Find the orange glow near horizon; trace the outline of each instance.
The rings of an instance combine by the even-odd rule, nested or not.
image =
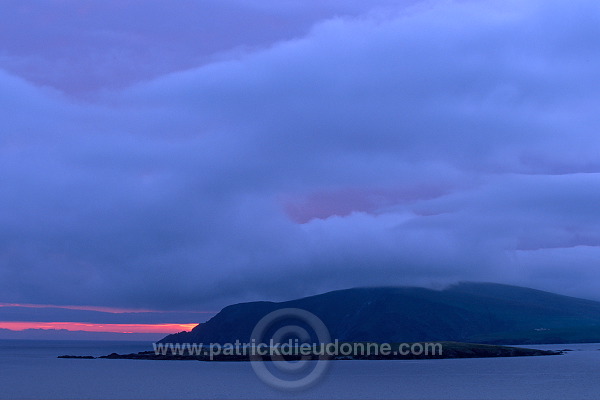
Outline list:
[[[99,332],[122,333],[151,333],[170,334],[185,331],[189,331],[198,325],[196,324],[100,324],[90,323],[68,322],[21,322],[11,321],[9,322],[0,322],[0,329],[7,329],[15,331],[22,331],[28,329],[63,330],[74,331]]]

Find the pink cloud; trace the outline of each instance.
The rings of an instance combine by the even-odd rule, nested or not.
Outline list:
[[[22,0],[2,2],[3,21],[0,30],[0,68],[36,84],[53,87],[71,94],[80,95],[98,90],[119,88],[174,72],[199,67],[224,56],[269,46],[277,42],[304,35],[316,21],[339,15],[356,14],[376,5],[355,5],[331,0],[305,4],[281,1],[257,3],[226,0],[200,2],[187,0],[172,2],[161,0],[107,1],[77,0],[47,1]]]
[[[301,197],[286,197],[283,201],[285,211],[292,220],[298,223],[304,223],[316,218],[325,219],[331,216],[347,216],[354,212],[374,213],[378,210],[398,204],[405,204],[419,200],[435,198],[447,193],[447,188],[431,186],[416,186],[399,189],[374,189],[348,188],[336,190],[315,192]]]
[[[169,311],[152,310],[144,309],[135,309],[121,308],[97,306],[87,306],[65,305],[39,304],[4,303],[0,303],[0,308],[5,307],[11,307],[34,308],[38,309],[51,308],[66,309],[73,310],[94,311],[117,314],[126,313],[168,313]],[[215,314],[217,311],[186,311],[186,313]]]

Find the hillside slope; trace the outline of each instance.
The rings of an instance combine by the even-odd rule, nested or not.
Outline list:
[[[330,331],[332,339],[351,342],[367,341],[384,342],[449,341],[484,343],[522,344],[547,343],[600,342],[600,302],[569,297],[527,288],[487,283],[461,283],[440,291],[413,287],[358,288],[336,291],[285,302],[252,302],[228,306],[207,322],[198,326],[191,331],[168,336],[160,342],[187,343],[232,343],[236,341],[247,342],[256,323],[269,312],[283,308],[298,308],[307,310],[320,317]]]

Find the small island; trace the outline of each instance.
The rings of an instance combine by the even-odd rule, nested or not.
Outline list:
[[[329,357],[334,360],[404,360],[427,359],[474,358],[505,357],[541,356],[552,355],[563,355],[564,351],[554,351],[496,345],[450,342],[439,342],[443,350],[441,354],[430,354],[424,355],[408,354],[404,355],[394,352],[386,355],[378,354],[371,354],[367,355],[357,354],[340,355]],[[206,361],[252,361],[250,355],[236,354],[209,354],[209,349],[205,347],[205,351],[195,355],[183,354],[158,354],[154,350],[128,354],[120,354],[114,353],[100,357],[86,356],[63,355],[57,358],[84,359],[119,359],[142,360],[183,360]],[[300,355],[283,355],[284,359],[289,361],[301,359]],[[390,344],[394,348],[398,348],[398,344]],[[271,360],[267,355],[264,360]],[[311,358],[318,359],[317,355]],[[351,346],[355,343],[347,343]]]

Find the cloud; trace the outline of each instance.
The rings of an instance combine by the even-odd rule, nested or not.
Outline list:
[[[598,299],[593,254],[600,238],[595,209],[600,168],[597,158],[598,59],[596,48],[598,4],[581,0],[577,4],[554,1],[511,3],[431,2],[416,8],[331,18],[317,24],[305,35],[250,52],[119,89],[98,91],[93,102],[83,102],[4,73],[0,77],[4,107],[0,154],[3,174],[0,195],[0,286],[6,302],[96,305],[184,309],[207,309],[242,300],[283,299],[349,286],[400,284],[441,285],[459,280],[488,280],[525,285]],[[577,266],[568,288],[561,277]]]
[[[86,97],[103,88],[122,88],[133,83],[155,78],[168,73],[197,67],[224,57],[239,56],[254,50],[268,47],[278,42],[304,35],[318,20],[339,15],[358,15],[378,6],[383,7],[399,3],[388,0],[371,1],[367,4],[357,1],[319,0],[291,1],[283,0],[251,1],[227,0],[182,0],[174,3],[160,0],[106,1],[99,2],[88,0],[51,0],[42,4],[34,0],[5,1],[2,6],[4,15],[11,16],[4,21],[0,38],[0,66],[37,84],[48,85],[81,97]],[[411,5],[416,0],[405,0],[405,4]]]

